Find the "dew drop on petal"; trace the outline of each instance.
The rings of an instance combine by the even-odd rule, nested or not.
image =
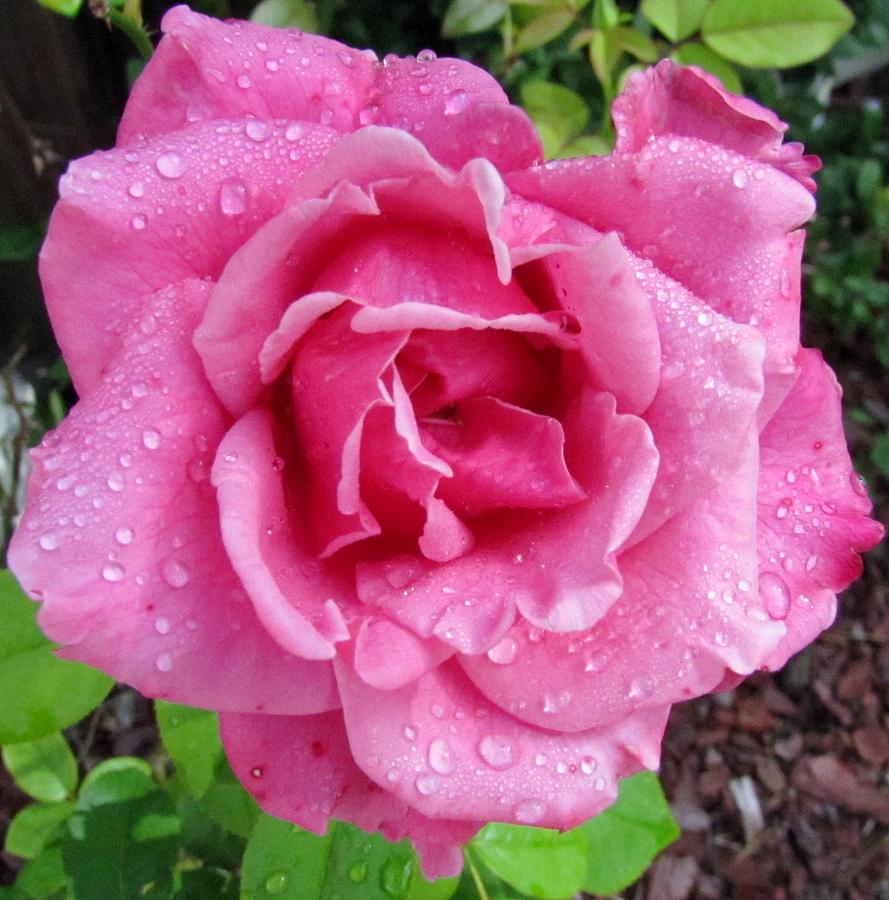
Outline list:
[[[120,581],[124,578],[125,572],[123,566],[118,563],[111,562],[105,565],[102,569],[101,573],[104,580],[112,583]]]
[[[169,586],[176,588],[184,587],[190,581],[190,574],[187,568],[181,561],[171,558],[163,564],[161,573],[164,580]]]
[[[247,209],[247,188],[240,180],[225,181],[220,187],[219,194],[219,203],[220,211],[225,215],[231,217],[243,214]]]
[[[533,824],[541,820],[545,812],[545,806],[540,800],[530,799],[521,802],[514,807],[513,814],[516,821],[522,824]]]
[[[115,539],[120,545],[124,546],[128,545],[133,541],[134,533],[132,529],[128,527],[119,527],[115,533]]]
[[[732,176],[732,182],[735,187],[739,189],[742,189],[746,187],[749,179],[747,173],[742,170],[735,170]]]
[[[776,574],[770,572],[766,572],[760,575],[759,583],[760,591],[766,611],[772,619],[781,620],[786,619],[791,603],[791,594],[784,580]]]
[[[479,755],[485,763],[495,770],[501,770],[511,767],[516,762],[514,746],[510,738],[500,735],[487,735],[480,741],[477,748]]]
[[[46,533],[41,535],[38,541],[40,547],[46,551],[51,551],[57,549],[59,545],[58,537],[53,533]]]
[[[153,624],[158,634],[164,635],[170,632],[170,623],[168,619],[164,617],[158,617]]]
[[[159,156],[156,161],[155,166],[159,174],[163,177],[169,179],[178,179],[183,175],[187,167],[186,160],[176,152],[168,152]]]
[[[161,436],[159,432],[153,429],[146,429],[143,433],[142,440],[145,447],[150,450],[154,450],[159,448],[161,441]]]
[[[428,751],[428,762],[431,769],[439,774],[446,775],[453,771],[454,765],[453,753],[450,746],[447,741],[441,738],[436,738],[430,743]]]
[[[173,667],[172,657],[167,653],[160,653],[155,660],[155,665],[158,671],[165,673],[170,672]]]
[[[422,773],[416,778],[415,785],[417,790],[421,795],[428,796],[434,794],[439,788],[440,784],[439,780],[436,776],[426,773]]]

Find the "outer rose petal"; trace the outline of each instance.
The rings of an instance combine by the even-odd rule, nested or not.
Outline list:
[[[372,780],[426,816],[475,820],[497,820],[568,829],[596,814],[616,799],[618,778],[657,764],[667,707],[630,715],[612,730],[561,735],[527,725],[490,704],[475,688],[454,661],[447,662],[403,688],[379,692],[362,681],[344,658],[335,663],[351,750],[356,761]]]
[[[54,210],[40,258],[41,277],[54,330],[78,391],[82,394],[98,381],[102,362],[116,351],[127,325],[141,316],[144,297],[168,284],[189,277],[217,277],[233,252],[264,222],[279,211],[294,179],[325,155],[338,134],[325,126],[251,122],[242,120],[190,126],[186,131],[155,138],[126,150],[116,149],[73,162],[60,182],[61,200]],[[90,259],[90,278],[83,278],[83,259]]]
[[[363,620],[356,636],[354,658],[354,665],[361,678],[373,687],[385,690],[401,687],[414,681],[426,672],[436,667],[453,654],[453,649],[434,638],[422,639],[386,617],[371,616]]]
[[[354,764],[340,712],[313,716],[221,715],[220,721],[221,736],[233,769],[263,809],[273,815],[296,823],[316,833],[324,834],[332,817],[349,821],[368,831],[380,830],[392,841],[408,836],[415,845],[426,877],[434,878],[458,874],[463,864],[459,846],[468,841],[483,823],[426,818],[373,782]]]
[[[281,468],[283,462],[274,443],[272,414],[266,409],[255,409],[234,424],[221,441],[211,475],[218,497],[222,538],[232,564],[256,609],[257,616],[275,640],[289,653],[309,659],[331,659],[335,654],[334,643],[350,637],[336,600],[351,602],[351,586],[345,578],[335,579],[317,563],[305,511],[294,509],[294,495],[285,499]]]
[[[774,670],[831,624],[836,610],[836,594],[861,575],[862,566],[859,554],[874,547],[883,537],[883,526],[867,517],[872,507],[850,462],[843,434],[840,401],[841,391],[832,373],[817,351],[802,349],[798,357],[800,372],[794,387],[761,435],[761,466],[759,476],[759,522],[760,590],[766,609],[786,623],[788,633],[765,664]]]
[[[120,145],[131,144],[138,136],[176,131],[191,122],[249,114],[268,119],[284,118],[323,123],[346,133],[373,123],[417,131],[433,153],[446,164],[457,168],[473,157],[486,156],[505,171],[530,165],[541,159],[541,145],[531,122],[521,110],[510,106],[500,85],[485,71],[459,59],[422,60],[388,57],[383,65],[372,55],[319,36],[243,22],[220,22],[178,6],[168,12],[162,22],[164,37],[146,70],[134,87],[117,135]]]
[[[187,280],[147,299],[145,312],[153,324],[150,336],[134,325],[100,384],[76,406],[62,424],[34,454],[36,464],[30,480],[28,508],[10,546],[9,564],[31,596],[43,600],[39,622],[50,636],[64,645],[63,655],[97,666],[148,695],[221,710],[266,710],[276,713],[314,713],[339,705],[329,663],[302,661],[281,650],[261,628],[227,559],[216,525],[216,501],[207,479],[210,456],[225,428],[225,417],[203,377],[188,336],[203,307],[210,284]]]
[[[760,667],[784,634],[783,623],[770,621],[757,594],[755,477],[757,472],[756,433],[751,429],[740,469],[713,491],[670,520],[640,544],[620,555],[619,564],[625,592],[598,624],[588,631],[563,635],[538,632],[518,625],[486,656],[462,656],[459,660],[471,678],[492,701],[524,720],[546,729],[575,732],[620,722],[637,710],[669,704],[715,690],[727,667],[745,675]]]

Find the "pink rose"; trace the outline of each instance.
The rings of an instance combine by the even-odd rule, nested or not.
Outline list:
[[[116,147],[71,164],[40,260],[50,315],[81,400],[35,452],[28,504],[9,557],[22,585],[42,604],[40,623],[66,655],[99,667],[149,695],[220,710],[223,739],[236,772],[266,811],[322,832],[331,816],[414,841],[430,876],[459,871],[459,847],[487,819],[571,828],[614,800],[617,779],[656,763],[670,705],[735,683],[757,669],[775,669],[831,623],[838,593],[861,572],[859,555],[882,536],[844,447],[838,385],[817,351],[799,347],[800,257],[817,161],[781,140],[785,127],[771,112],[726,92],[712,76],[667,62],[633,77],[614,109],[618,140],[613,156],[540,164],[540,142],[529,121],[485,72],[457,59],[375,57],[309,34],[210,20],[179,6],[164,18],[165,38],[130,97]]]

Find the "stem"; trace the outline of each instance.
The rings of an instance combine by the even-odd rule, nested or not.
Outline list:
[[[154,51],[154,47],[149,36],[139,23],[125,13],[113,7],[109,7],[104,16],[110,23],[122,31],[132,42],[143,59],[147,62],[151,57]]]

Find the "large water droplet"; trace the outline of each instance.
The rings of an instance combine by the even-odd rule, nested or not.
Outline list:
[[[134,216],[131,220],[131,225],[134,230],[140,231],[145,229],[147,222],[146,217],[142,214]]]
[[[589,775],[593,774],[598,767],[597,760],[591,756],[587,755],[582,758],[580,764],[581,770],[584,774]]]
[[[163,177],[169,179],[178,179],[183,175],[187,167],[186,159],[174,152],[168,152],[159,156],[156,161],[155,166],[159,174]]]
[[[787,616],[791,603],[791,594],[784,580],[776,574],[769,572],[761,574],[759,581],[760,592],[768,615],[773,619],[784,620]]]
[[[164,617],[159,617],[155,620],[154,627],[158,634],[164,635],[169,633],[171,626],[169,620]]]
[[[172,657],[167,653],[160,653],[155,660],[155,665],[157,670],[163,673],[167,673],[171,671],[173,667]]]
[[[410,860],[400,861],[395,856],[390,856],[383,868],[381,874],[381,882],[384,892],[389,896],[400,900],[406,896],[409,889],[413,872],[413,865]]]
[[[487,765],[496,770],[503,770],[515,764],[515,748],[510,738],[502,735],[488,735],[480,741],[477,748],[479,755]]]
[[[119,527],[115,533],[115,539],[120,545],[124,546],[128,545],[133,541],[134,533],[132,529],[128,527]]]
[[[153,429],[146,429],[143,433],[143,445],[150,450],[155,450],[159,448],[161,441],[161,436],[159,432]]]
[[[454,757],[450,746],[447,741],[441,738],[436,738],[430,743],[428,751],[428,760],[430,768],[439,774],[446,775],[452,772],[454,768]]]
[[[245,127],[245,132],[248,138],[256,142],[265,142],[270,136],[270,128],[266,122],[259,120],[250,120]]]
[[[225,181],[220,187],[219,196],[219,204],[221,212],[227,216],[235,216],[243,214],[246,210],[248,205],[247,188],[240,180]]]
[[[125,573],[123,566],[115,562],[111,562],[104,566],[101,573],[104,580],[112,583],[121,581],[124,577]]]
[[[361,883],[365,881],[367,876],[367,864],[363,861],[358,861],[349,868],[348,873],[350,880],[356,883]]]
[[[128,187],[128,194],[134,198],[141,198],[144,196],[145,190],[143,182],[139,181],[135,181]]]
[[[165,582],[170,586],[176,588],[184,587],[190,581],[190,574],[187,568],[181,561],[171,558],[166,561],[162,567],[162,576]]]
[[[279,895],[285,891],[289,882],[289,878],[286,872],[282,871],[278,871],[269,875],[265,881],[264,886],[266,892],[271,895]]]
[[[433,794],[439,789],[440,783],[439,779],[435,776],[427,773],[422,773],[416,777],[415,785],[417,790],[421,795],[428,796]]]
[[[48,533],[41,535],[38,541],[40,547],[46,551],[51,551],[57,549],[59,545],[58,537],[53,533]]]
[[[119,472],[112,472],[107,479],[107,484],[110,489],[115,492],[119,492],[122,491],[125,485],[125,480],[123,475]]]
[[[735,187],[739,189],[742,189],[746,187],[749,181],[747,173],[742,170],[735,170],[732,176],[732,182]]]
[[[507,665],[512,663],[515,659],[518,645],[515,639],[508,635],[487,651],[487,656],[490,661],[500,665]]]

